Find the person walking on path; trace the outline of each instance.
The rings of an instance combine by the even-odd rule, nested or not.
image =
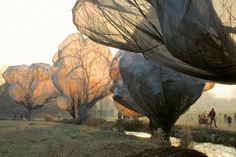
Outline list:
[[[233,118],[229,115],[227,118],[228,126],[231,127],[232,119]]]
[[[210,117],[210,127],[212,127],[212,121],[214,124],[215,128],[217,128],[216,123],[216,122],[215,118],[216,114],[214,110],[214,108],[212,108],[207,117]]]
[[[227,122],[227,116],[228,118],[227,114],[224,114],[224,120],[226,124]]]

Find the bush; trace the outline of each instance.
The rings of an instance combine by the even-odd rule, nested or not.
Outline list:
[[[112,122],[107,122],[106,120],[102,119],[93,118],[89,118],[85,121],[81,123],[84,125],[85,125],[93,127],[97,127],[103,130],[112,130],[113,126],[114,128],[114,123]]]
[[[81,124],[81,122],[75,119],[65,119],[67,118],[60,120],[55,121],[58,123],[69,124],[71,124],[77,125]]]
[[[106,121],[103,119],[89,118],[81,123],[84,125],[85,125],[93,127],[98,127],[105,123]]]
[[[181,141],[180,146],[182,148],[193,148],[193,142],[191,132],[189,128],[190,127],[183,127],[180,131],[180,137]]]
[[[54,120],[52,116],[51,115],[47,115],[44,119],[46,121],[53,122]]]
[[[7,118],[2,118],[1,116],[0,121],[7,120]]]
[[[118,119],[115,124],[115,126],[118,130],[119,131],[124,131],[122,130],[131,131],[144,131],[148,130],[148,124],[144,123],[145,122],[138,120],[140,119]]]
[[[88,119],[82,122],[75,119],[63,119],[55,122],[67,124],[81,125],[84,125],[92,127],[96,127],[101,129],[104,130],[112,130],[113,126],[114,128],[114,123],[112,122],[107,122],[107,121],[103,119],[89,118]]]

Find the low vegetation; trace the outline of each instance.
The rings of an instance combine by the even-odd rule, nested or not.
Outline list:
[[[205,156],[195,151],[183,149],[177,149],[173,147],[169,147],[167,151],[154,142],[130,136],[110,130],[103,130],[99,128],[82,125],[63,124],[51,122],[38,122],[16,121],[0,121],[0,156],[3,157],[69,157],[111,157],[109,156],[117,157],[132,156],[130,157],[143,156],[148,153],[148,156],[156,156],[163,153],[162,157],[167,157],[175,156],[178,154],[183,156],[187,152],[196,156]]]

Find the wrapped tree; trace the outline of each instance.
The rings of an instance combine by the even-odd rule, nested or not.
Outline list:
[[[171,128],[180,116],[181,115],[188,110],[191,105],[194,104],[201,95],[203,91],[205,85],[205,81],[183,74],[177,72],[161,65],[150,63],[149,61],[145,60],[142,54],[138,54],[130,52],[126,52],[121,56],[119,63],[119,67],[120,73],[125,84],[130,94],[135,101],[135,104],[131,104],[133,109],[138,112],[150,118],[152,123],[155,128],[162,128],[167,135]]]
[[[113,81],[110,90],[113,94],[113,102],[118,111],[122,113],[125,116],[140,117],[144,116],[142,114],[138,113],[134,107],[132,106],[137,106],[135,101],[134,101],[126,87],[126,86],[123,81],[119,71],[119,62],[120,58],[122,55],[122,53],[117,53],[115,57],[113,58],[110,69],[110,76]],[[142,112],[146,112],[140,108],[139,110],[142,110]],[[133,104],[135,105],[132,105]]]
[[[236,30],[236,12],[234,11],[236,7],[236,1],[232,0],[180,0],[176,1],[168,0],[115,0],[111,1],[107,0],[78,0],[73,9],[73,16],[74,22],[80,32],[86,35],[93,40],[99,43],[110,46],[129,51],[143,53],[146,58],[158,64],[161,63],[167,66],[184,73],[201,78],[231,84],[236,82],[236,42],[235,38]]]
[[[6,88],[6,84],[4,78],[3,79],[2,74],[4,70],[3,71],[4,67],[1,67],[0,72],[0,97],[1,95],[5,90]]]
[[[113,59],[111,65],[110,72],[110,76],[113,81],[113,83],[111,87],[111,91],[113,94],[114,104],[119,111],[123,114],[127,116],[140,117],[144,115],[148,117],[150,121],[150,126],[153,130],[153,125],[151,121],[151,115],[145,110],[137,104],[131,96],[125,84],[124,83],[122,78],[120,74],[119,67],[120,59],[123,57],[124,53],[125,52],[119,51]],[[203,90],[206,91],[211,89],[214,87],[214,83],[210,82],[206,82]]]
[[[204,91],[207,91],[213,88],[214,88],[215,84],[216,83],[210,82],[206,82],[204,87]]]
[[[57,105],[59,109],[63,111],[67,111],[69,112],[72,110],[70,110],[72,107],[72,100],[69,98],[65,96],[60,96],[58,97],[57,98]],[[71,113],[71,115],[74,115],[74,113]]]
[[[109,89],[111,82],[109,75],[109,68],[112,56],[112,55],[108,47],[97,44],[89,39],[85,39],[80,33],[69,35],[59,46],[58,53],[54,55],[53,59],[54,65],[52,78],[55,85],[60,92],[62,96],[68,100],[58,100],[58,102],[63,102],[70,107],[61,107],[68,109],[73,117],[80,120],[85,120],[87,117],[89,108],[93,107],[96,102],[109,94]]]
[[[55,89],[51,79],[50,65],[42,63],[37,63],[39,64],[33,64],[30,66],[23,65],[17,66],[12,66],[8,67],[6,71],[2,74],[7,83],[10,84],[9,92],[11,97],[16,103],[25,107],[28,111],[28,120],[31,120],[31,114],[32,110],[36,110],[44,105],[50,100],[56,97],[57,95],[57,90]]]

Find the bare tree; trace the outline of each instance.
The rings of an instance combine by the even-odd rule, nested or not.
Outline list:
[[[51,80],[50,65],[42,63],[37,63],[39,64],[33,64],[30,66],[23,65],[17,66],[12,66],[8,67],[6,71],[2,74],[7,83],[11,84],[10,85],[9,91],[10,95],[15,102],[20,105],[24,106],[28,111],[28,117],[27,115],[28,120],[31,120],[31,114],[32,110],[35,110],[43,106],[49,101],[57,96],[57,92]]]
[[[82,120],[86,119],[89,108],[93,107],[96,102],[109,94],[109,89],[111,82],[109,75],[109,68],[112,56],[109,48],[101,45],[97,44],[89,39],[84,39],[80,33],[69,35],[59,46],[59,49],[57,54],[53,56],[54,66],[54,71],[52,76],[54,84],[61,93],[61,95],[68,97],[71,101],[69,110],[73,117],[77,119]]]
[[[222,20],[222,22],[226,28],[226,29],[230,34],[231,37],[235,40],[236,40],[236,15],[235,11],[236,7],[235,1],[234,3],[233,0],[213,0],[216,1],[220,1],[218,2],[219,4],[218,14],[219,16]]]

